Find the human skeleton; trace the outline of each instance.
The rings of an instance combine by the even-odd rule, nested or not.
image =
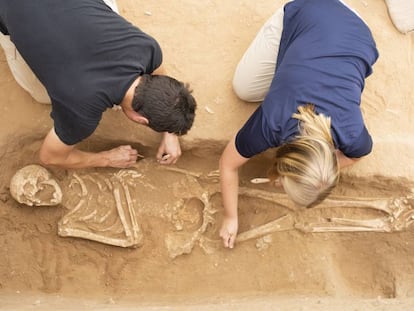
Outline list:
[[[218,170],[205,174],[172,167],[161,166],[150,160],[143,159],[132,169],[124,169],[114,172],[72,173],[63,192],[54,178],[43,167],[32,165],[19,170],[11,181],[10,190],[13,196],[18,202],[30,205],[44,205],[61,204],[70,210],[58,221],[58,235],[66,237],[77,237],[122,247],[138,247],[142,245],[144,236],[138,223],[140,214],[151,214],[164,218],[174,224],[174,230],[165,236],[165,245],[171,258],[191,252],[195,245],[200,246],[207,254],[216,251],[221,247],[221,240],[208,238],[205,232],[217,222],[215,215],[218,211],[214,208],[211,198],[219,192],[218,181]],[[410,192],[403,196],[395,198],[359,198],[340,196],[331,196],[309,211],[295,207],[286,194],[258,189],[253,183],[251,187],[241,187],[238,195],[267,201],[278,207],[283,207],[285,213],[277,219],[238,234],[236,242],[262,238],[278,231],[297,230],[304,232],[392,232],[406,230],[414,222],[414,194]],[[309,213],[324,210],[337,211],[349,208],[375,211],[374,216],[367,218],[367,213],[360,219],[341,217],[326,217],[313,220]],[[46,186],[56,190],[48,190],[49,198],[43,198]],[[199,209],[191,209],[190,202],[197,202]],[[69,198],[62,201],[62,193]],[[193,225],[186,227],[185,222]],[[159,202],[156,207],[154,201]]]

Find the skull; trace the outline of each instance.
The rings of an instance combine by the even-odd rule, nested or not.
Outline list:
[[[13,198],[20,203],[30,206],[51,206],[60,204],[62,200],[62,192],[59,185],[49,172],[48,170],[41,166],[37,165],[28,165],[17,171],[10,181],[10,191]]]

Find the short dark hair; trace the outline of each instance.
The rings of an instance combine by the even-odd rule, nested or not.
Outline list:
[[[135,91],[134,97],[132,101],[132,109],[148,119],[150,128],[158,132],[166,132],[173,133],[177,135],[185,135],[191,127],[194,121],[196,106],[196,102],[188,85],[168,76],[143,74],[141,77]]]

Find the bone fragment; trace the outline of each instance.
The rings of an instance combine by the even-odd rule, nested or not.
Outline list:
[[[270,181],[270,179],[268,178],[254,178],[249,181],[253,184],[258,184],[269,183]]]
[[[104,236],[94,233],[72,228],[59,227],[58,232],[59,236],[66,237],[76,237],[96,241],[101,243],[113,245],[123,247],[139,247],[134,240],[115,238],[108,237]]]
[[[208,113],[213,114],[214,114],[214,112],[210,107],[206,106],[205,105],[205,109]]]
[[[112,191],[113,189],[113,185],[109,179],[107,178],[105,178],[104,181],[108,188],[108,189]]]
[[[384,212],[390,215],[393,213],[393,209],[390,207],[390,203],[391,203],[389,199],[379,198],[361,198],[345,197],[331,196],[326,198],[323,202],[313,208],[343,207],[346,208],[366,208],[379,210]]]
[[[66,214],[61,220],[62,224],[65,225],[68,223],[69,219],[69,217],[76,213],[84,204],[85,203],[85,199],[82,198],[75,207]]]
[[[283,193],[271,192],[258,189],[255,189],[243,187],[239,187],[239,194],[242,195],[248,196],[254,198],[259,198],[282,206],[293,211],[296,211],[297,209],[287,195]]]
[[[301,223],[295,224],[295,228],[303,232],[365,232],[391,232],[392,230],[390,226],[388,221],[391,218],[387,217],[388,218],[380,218],[372,219],[360,220],[341,218],[327,218],[328,222],[324,223],[311,223],[305,224]]]
[[[113,192],[116,204],[117,209],[121,222],[123,225],[127,238],[129,238],[132,236],[131,231],[128,225],[126,218],[125,213],[123,209],[122,203],[120,195],[120,192],[118,187],[116,187]]]
[[[97,213],[97,210],[93,210],[89,215],[85,215],[85,216],[79,218],[80,221],[87,221],[95,217]]]
[[[220,172],[217,168],[217,170],[210,171],[207,175],[208,178],[215,177],[220,177]]]
[[[101,191],[105,191],[105,187],[102,185],[103,184],[91,176],[90,175],[87,175],[83,176],[84,181],[85,180],[89,180],[96,184],[97,184],[99,190]]]
[[[128,209],[131,222],[132,225],[133,237],[137,242],[140,240],[140,233],[141,235],[140,229],[136,220],[136,215],[134,210],[130,193],[128,186],[121,182],[125,195]]]
[[[87,188],[83,180],[75,173],[73,173],[73,177],[74,177],[81,187],[81,196],[84,197],[88,194]]]
[[[251,239],[255,239],[265,235],[280,231],[292,230],[294,223],[293,215],[287,214],[279,218],[270,222],[260,226],[241,233],[236,237],[236,242],[243,242]]]
[[[162,156],[161,160],[164,161],[170,158],[172,156],[170,154],[166,154]]]
[[[101,224],[102,223],[108,219],[111,214],[111,210],[108,210],[107,213],[102,216],[97,222]]]
[[[165,170],[179,173],[192,176],[196,178],[198,178],[202,176],[202,173],[194,172],[179,168],[175,167],[165,166],[161,166],[158,168]]]

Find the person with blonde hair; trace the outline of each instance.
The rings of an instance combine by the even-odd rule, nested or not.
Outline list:
[[[367,78],[372,72],[372,67],[378,57],[375,41],[367,25],[357,13],[340,0],[292,0],[280,9],[264,24],[237,66],[233,80],[233,88],[238,97],[246,101],[262,103],[245,124],[229,142],[220,159],[220,178],[224,210],[224,216],[220,234],[225,247],[234,248],[238,229],[238,169],[252,157],[270,148],[276,148],[276,159],[268,174],[271,179],[277,179],[292,201],[299,206],[310,207],[323,200],[338,183],[340,169],[353,163],[372,151],[372,139],[366,128],[360,108],[361,96]]]

